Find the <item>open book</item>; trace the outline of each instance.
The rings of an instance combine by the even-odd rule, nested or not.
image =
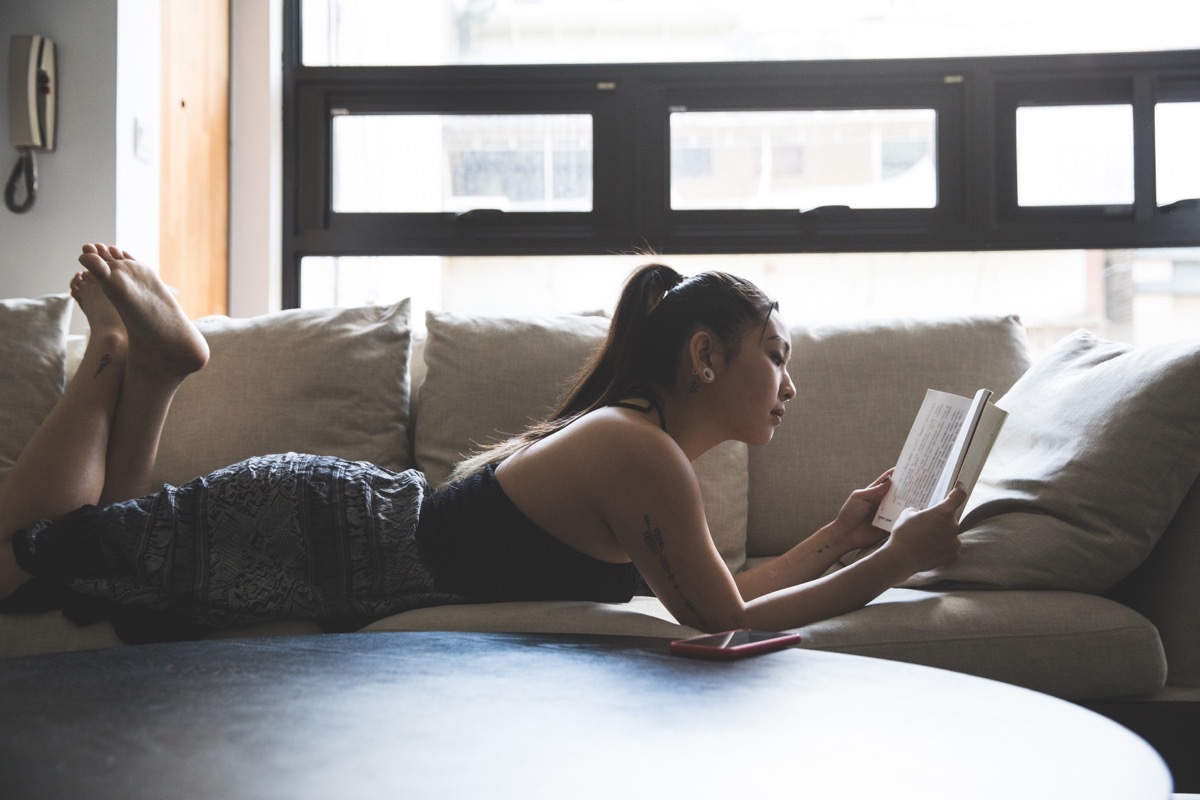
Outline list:
[[[972,399],[929,389],[904,445],[887,493],[872,524],[889,532],[900,513],[907,508],[924,509],[943,500],[956,482],[961,480],[969,496],[976,483],[984,463],[1007,416],[1006,412],[991,403],[991,390],[981,389]]]

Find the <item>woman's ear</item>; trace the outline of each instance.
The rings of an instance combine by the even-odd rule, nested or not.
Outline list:
[[[714,359],[718,354],[715,340],[711,332],[702,329],[695,332],[689,341],[689,370],[694,374],[698,374],[706,368],[712,369]]]

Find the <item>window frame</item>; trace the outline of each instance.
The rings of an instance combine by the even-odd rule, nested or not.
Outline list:
[[[1157,101],[1200,100],[1200,51],[1042,56],[832,61],[404,67],[309,67],[300,62],[300,0],[285,0],[283,91],[284,272],[283,304],[299,305],[301,260],[306,256],[375,255],[570,255],[652,251],[665,254],[1177,247],[1200,247],[1200,202],[1161,208],[1155,203],[1154,116]],[[830,108],[933,108],[936,113],[937,204],[929,209],[675,210],[670,207],[670,116],[673,106],[696,110],[754,110]],[[593,199],[591,212],[337,213],[331,208],[331,118],[342,113],[590,113],[593,118]],[[1072,105],[1096,101],[1130,103],[1134,121],[1134,202],[1130,207],[1016,205],[1016,108],[1021,105]]]

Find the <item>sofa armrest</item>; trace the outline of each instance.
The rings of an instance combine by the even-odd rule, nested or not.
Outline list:
[[[1158,628],[1168,663],[1168,686],[1200,687],[1200,478],[1197,478],[1162,537],[1148,558],[1128,577],[1108,592],[1108,596],[1140,612]]]

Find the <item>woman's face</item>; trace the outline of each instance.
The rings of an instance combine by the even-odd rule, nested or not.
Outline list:
[[[744,333],[732,358],[724,361],[713,386],[718,392],[722,417],[734,426],[734,438],[752,444],[767,444],[773,437],[775,428],[783,422],[786,402],[796,395],[796,389],[787,369],[791,348],[790,336],[787,328],[777,312],[772,312],[765,326],[755,325]]]

